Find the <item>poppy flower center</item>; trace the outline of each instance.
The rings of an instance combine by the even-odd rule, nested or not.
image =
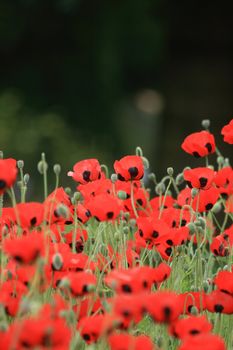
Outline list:
[[[130,172],[131,178],[135,178],[138,174],[138,170],[137,167],[130,167],[128,170],[129,174]]]
[[[223,311],[224,307],[220,304],[216,304],[215,306],[214,304],[214,308],[215,312],[220,313]]]
[[[89,180],[90,182],[90,178],[91,172],[86,170],[86,171],[83,172],[83,179],[88,182]]]
[[[0,179],[0,189],[4,189],[6,186],[6,182],[5,181]]]
[[[201,187],[205,187],[208,181],[207,178],[201,177],[199,180],[200,185]]]

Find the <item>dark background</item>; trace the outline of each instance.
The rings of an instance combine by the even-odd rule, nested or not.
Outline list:
[[[231,146],[223,144],[220,134],[221,127],[233,117],[233,55],[232,14],[230,2],[189,1],[157,0],[0,0],[0,147],[4,152],[4,158],[11,157],[25,160],[25,171],[30,173],[36,182],[37,171],[36,167],[42,151],[46,152],[52,178],[52,164],[61,163],[64,185],[71,185],[70,179],[66,179],[66,172],[71,169],[74,163],[84,158],[97,158],[112,169],[112,161],[128,154],[133,154],[137,144],[144,149],[144,153],[150,160],[152,170],[161,178],[169,165],[178,172],[186,165],[194,166],[203,163],[194,161],[179,148],[187,133],[201,130],[201,120],[208,118],[212,120],[211,129],[215,132],[218,145],[228,157],[231,153]]]

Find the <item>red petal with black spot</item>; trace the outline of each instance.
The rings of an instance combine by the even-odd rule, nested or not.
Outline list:
[[[16,165],[16,160],[11,158],[7,158],[9,159],[0,159],[0,195],[5,192],[6,189],[12,187],[16,180],[18,171]]]
[[[217,171],[215,175],[214,181],[213,181],[217,187],[218,187],[221,194],[224,195],[228,195],[233,194],[233,169],[229,166],[230,167],[225,167]]]
[[[204,296],[206,309],[211,312],[215,313],[232,314],[233,314],[233,296],[224,292],[217,290],[216,290]]]
[[[219,198],[220,194],[218,189],[214,187],[212,187],[206,190],[200,190],[198,194],[194,197],[192,204],[192,207],[194,211],[201,212],[207,212],[212,209],[215,204]]]
[[[155,322],[166,323],[174,322],[183,312],[183,304],[177,293],[169,291],[159,291],[149,295],[145,300],[145,308],[149,314]]]
[[[190,292],[192,291],[184,293],[183,293],[179,295],[179,297],[181,301],[183,306],[182,307],[183,313],[190,314],[191,314],[192,307],[198,308],[196,309],[199,311],[205,309],[205,302],[204,293],[202,292]]]
[[[22,228],[31,228],[37,226],[39,226],[42,222],[44,218],[44,208],[43,204],[36,202],[29,202],[27,203],[20,203],[16,205],[16,211],[18,212],[20,224]]]
[[[220,291],[230,294],[233,296],[233,272],[229,271],[220,271],[217,275],[214,280],[214,282],[217,286]]]
[[[107,193],[109,194],[112,193],[112,189],[113,185],[110,179],[101,179],[100,180],[96,180],[85,184],[81,184],[77,186],[77,190],[81,193],[84,199],[85,200],[89,200],[90,198],[100,194]]]
[[[122,158],[118,161],[115,161],[114,165],[114,169],[117,175],[119,180],[124,181],[140,180],[144,175],[144,168],[142,159],[140,156],[136,156],[132,155],[134,156],[126,156]]]
[[[93,289],[96,285],[97,281],[95,275],[85,272],[71,272],[66,275],[65,275],[64,279],[69,281],[69,288],[71,292],[74,297],[78,297],[83,296],[94,291]],[[62,285],[62,281],[61,281],[60,285],[63,289]]]
[[[224,139],[225,142],[229,144],[233,144],[233,118],[229,123],[222,128],[221,133],[223,135]]]
[[[81,184],[85,184],[91,181],[93,181],[97,180],[101,178],[101,168],[98,160],[96,159],[86,159],[76,163],[73,167],[73,171],[68,171],[68,176],[70,176],[77,182]]]
[[[217,335],[209,334],[201,334],[194,337],[188,337],[183,340],[183,342],[177,350],[227,350],[227,349],[224,342],[222,338]]]
[[[212,328],[212,325],[205,316],[190,316],[190,317],[179,319],[172,324],[170,328],[170,333],[174,336],[180,339],[184,339],[188,336],[196,336],[199,334],[207,333],[211,332]]]
[[[119,216],[120,212],[122,209],[122,202],[117,198],[111,195],[107,194],[101,194],[91,199],[86,203],[85,204],[86,207],[89,211],[92,217],[94,217],[99,221],[109,221],[114,220]]]
[[[186,137],[181,146],[182,149],[186,152],[198,158],[199,157],[203,157],[215,152],[216,147],[215,146],[215,140],[213,134],[212,134],[207,131],[203,131],[199,132],[193,133]]]
[[[215,173],[212,169],[204,167],[199,167],[197,168],[184,170],[183,174],[186,181],[189,187],[192,188],[202,189],[205,190],[210,188],[214,179]]]
[[[44,252],[44,240],[42,235],[34,232],[32,232],[26,236],[22,236],[16,237],[13,239],[5,239],[4,242],[3,246],[3,250],[7,255],[11,257],[19,263],[30,264],[35,262],[37,258],[43,256]]]

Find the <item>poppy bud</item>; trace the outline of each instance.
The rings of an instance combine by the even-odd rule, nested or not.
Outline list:
[[[61,166],[59,164],[55,164],[53,168],[53,170],[56,176],[57,175],[58,176],[60,174],[61,170]]]
[[[23,169],[24,165],[24,161],[22,160],[18,160],[17,163],[17,165],[19,169]]]
[[[80,192],[76,192],[73,194],[73,198],[71,198],[75,201],[73,202],[76,203],[80,200],[81,196],[81,193]]]
[[[30,177],[30,176],[27,172],[24,176],[23,180],[25,185],[27,185],[29,181]]]
[[[70,187],[66,187],[65,189],[65,193],[69,196],[71,195],[72,191]]]
[[[115,240],[119,242],[121,237],[120,233],[119,232],[115,232],[114,237]]]
[[[162,183],[158,183],[158,184],[155,188],[155,192],[159,195],[163,194],[165,191],[165,187],[164,183],[160,182]]]
[[[215,203],[211,211],[216,214],[220,212],[222,208],[222,204],[218,202],[216,203]]]
[[[61,254],[57,253],[55,254],[54,255],[52,259],[52,265],[53,269],[57,271],[61,270],[61,269],[63,265],[63,259]]]
[[[229,158],[225,158],[224,163],[224,167],[229,167],[230,165]]]
[[[118,191],[117,194],[118,198],[122,200],[123,200],[127,199],[127,193],[124,191]]]
[[[199,226],[204,229],[205,229],[206,225],[206,221],[201,217],[199,217],[198,220],[197,220],[193,223],[197,226]]]
[[[3,151],[0,151],[0,159],[3,159],[4,155],[3,156]]]
[[[209,119],[206,119],[202,120],[201,124],[204,129],[208,129],[210,126],[210,120]]]
[[[182,173],[181,173],[179,174],[178,174],[175,180],[176,184],[177,185],[181,185],[184,181],[184,177]]]
[[[111,175],[111,182],[114,183],[118,180],[117,173],[116,175],[115,173]]]
[[[224,163],[224,158],[222,156],[218,156],[217,159],[217,161],[218,165],[222,166]]]
[[[173,176],[174,170],[172,167],[168,167],[167,169],[167,173],[171,178]]]
[[[126,227],[123,227],[123,233],[127,235],[129,233],[129,229],[128,226],[124,226]]]
[[[152,181],[156,182],[156,177],[154,173],[150,173],[148,174],[148,178],[151,182]]]
[[[192,188],[191,193],[191,197],[194,198],[198,193],[198,189],[194,188]]]
[[[58,286],[63,289],[68,289],[70,286],[70,281],[67,277],[63,277],[65,278],[62,278],[59,282]]]
[[[56,209],[56,213],[58,217],[62,217],[66,219],[67,218],[69,217],[69,209],[63,204],[59,204],[61,205],[58,205]]]
[[[136,220],[134,219],[130,219],[129,224],[131,228],[135,228],[136,226]]]
[[[228,265],[224,265],[223,270],[227,271],[229,268],[229,266]]]
[[[189,230],[189,234],[192,235],[196,232],[196,227],[193,223],[189,223],[187,226]]]
[[[46,171],[48,167],[47,165],[48,164],[43,161],[41,159],[38,163],[37,168],[39,172],[39,173],[43,175],[44,171]]]
[[[198,311],[197,307],[193,306],[192,305],[190,313],[195,316],[197,316],[199,312]]]

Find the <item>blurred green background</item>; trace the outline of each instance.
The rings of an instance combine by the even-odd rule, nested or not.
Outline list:
[[[25,171],[32,175],[32,195],[37,193],[37,165],[41,152],[45,151],[50,167],[50,176],[52,181],[52,164],[61,163],[64,186],[73,183],[65,175],[79,159],[95,157],[112,167],[113,160],[134,152],[136,146],[140,145],[151,162],[151,167],[160,178],[168,166],[173,166],[177,172],[188,163],[194,165],[199,164],[181,150],[180,145],[187,133],[201,130],[200,123],[203,118],[211,118],[213,132],[219,133],[220,128],[233,117],[233,58],[232,13],[227,4],[195,1],[144,0],[0,0],[0,146],[5,156],[25,160]],[[228,157],[231,152],[230,146],[224,146],[219,134],[216,139]]]

